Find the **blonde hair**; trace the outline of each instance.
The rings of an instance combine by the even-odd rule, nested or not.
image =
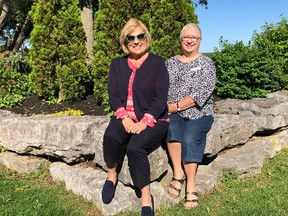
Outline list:
[[[186,28],[193,28],[193,27],[198,29],[200,34],[200,39],[202,39],[202,33],[200,28],[199,25],[198,25],[194,23],[188,23],[190,24],[186,24],[182,29],[180,33],[180,39],[181,41],[183,37],[183,33]]]
[[[125,25],[121,31],[119,38],[119,41],[121,46],[123,50],[126,54],[130,54],[130,52],[128,48],[127,49],[127,45],[126,36],[128,35],[132,32],[138,27],[139,27],[143,30],[146,35],[147,45],[147,49],[149,48],[151,40],[151,36],[147,28],[144,23],[143,23],[139,20],[135,18],[131,18]]]

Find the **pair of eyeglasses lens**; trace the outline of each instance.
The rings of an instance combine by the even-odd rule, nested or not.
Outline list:
[[[183,39],[181,40],[185,41],[192,40],[193,42],[197,42],[200,38],[201,37],[193,36],[192,37],[186,36],[188,37],[183,37]]]
[[[130,43],[135,41],[137,38],[139,42],[140,41],[144,41],[146,39],[146,35],[147,34],[143,33],[136,36],[128,35],[126,37],[126,41]]]

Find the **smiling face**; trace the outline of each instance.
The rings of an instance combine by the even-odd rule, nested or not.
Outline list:
[[[126,36],[126,38],[128,37],[132,39],[128,41],[126,41],[126,45],[129,51],[132,56],[139,57],[143,55],[147,52],[148,46],[146,35],[144,38],[143,35],[145,32],[141,27],[137,27],[137,28]],[[134,38],[134,39],[131,38],[135,37]]]
[[[201,34],[199,29],[195,26],[188,26],[182,31],[181,40],[181,46],[184,53],[185,54],[195,54],[199,52],[199,50],[201,39]]]

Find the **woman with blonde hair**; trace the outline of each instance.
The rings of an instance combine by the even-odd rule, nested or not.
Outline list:
[[[169,81],[168,72],[166,68],[164,59],[148,51],[150,45],[151,37],[146,26],[139,20],[132,18],[126,23],[121,32],[119,40],[123,50],[127,55],[123,57],[116,58],[112,60],[109,73],[108,86],[109,101],[112,108],[115,112],[105,132],[103,145],[104,153],[104,159],[108,167],[107,178],[103,186],[102,195],[103,202],[107,204],[112,201],[117,186],[118,178],[118,174],[116,168],[121,159],[122,152],[127,145],[126,151],[130,173],[134,186],[141,190],[141,216],[147,216],[154,215],[154,202],[153,197],[150,192],[150,166],[148,158],[149,153],[159,147],[166,135],[168,126],[167,98]]]

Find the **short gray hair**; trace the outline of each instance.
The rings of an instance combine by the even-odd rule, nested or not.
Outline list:
[[[189,23],[185,25],[182,29],[180,33],[180,39],[181,41],[183,37],[183,33],[186,28],[190,28],[194,27],[198,29],[200,33],[200,39],[202,39],[202,33],[200,28],[199,25],[198,25],[194,23]]]

